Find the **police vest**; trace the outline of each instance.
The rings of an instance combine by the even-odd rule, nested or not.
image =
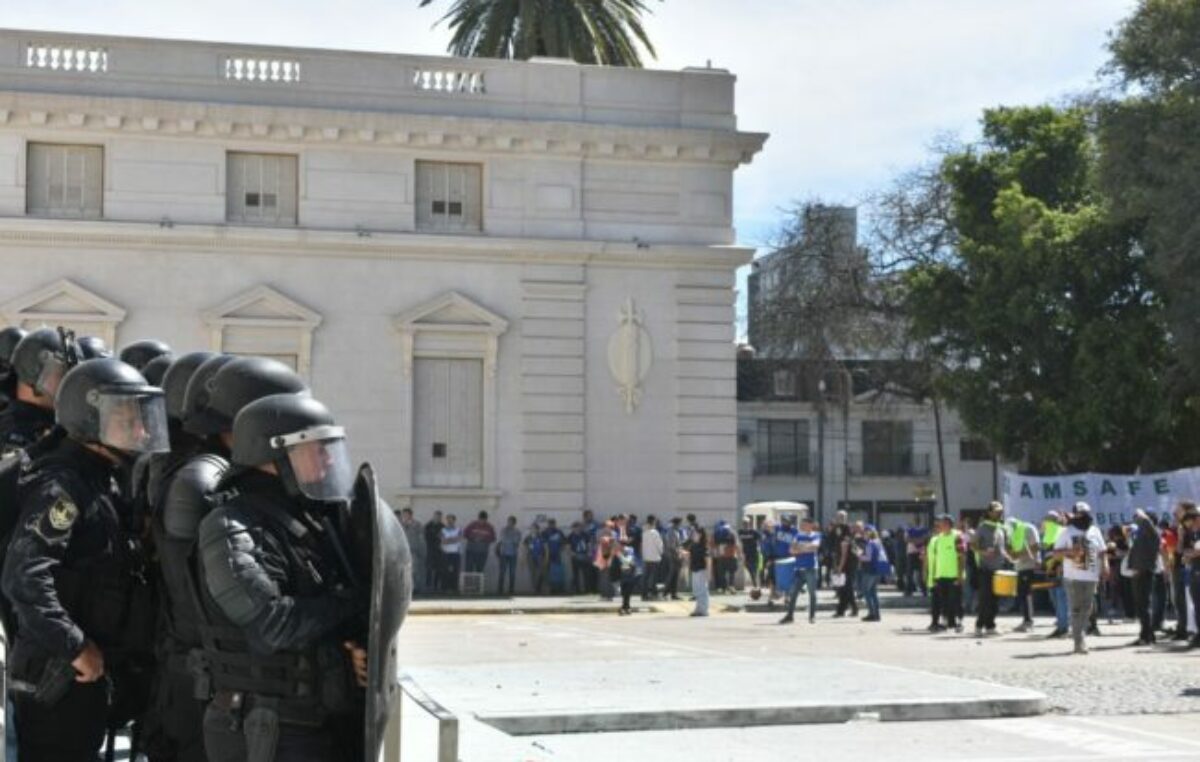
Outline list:
[[[1042,543],[1044,548],[1048,549],[1052,549],[1056,543],[1057,538],[1063,527],[1056,521],[1048,520],[1043,522],[1042,527]]]
[[[945,579],[952,579],[957,580],[959,575],[958,546],[960,539],[960,533],[956,529],[949,534],[937,534],[928,544],[927,558],[930,580]]]
[[[1026,547],[1026,534],[1028,526],[1026,523],[1018,521],[1012,525],[1012,531],[1010,537],[1010,550],[1015,553],[1019,553],[1024,551]]]

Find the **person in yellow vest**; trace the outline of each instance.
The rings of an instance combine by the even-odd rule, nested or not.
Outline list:
[[[1022,622],[1013,632],[1028,632],[1034,628],[1032,586],[1035,574],[1041,563],[1041,551],[1038,531],[1032,524],[1012,516],[1008,521],[1009,552],[1018,575],[1018,583],[1016,604],[1019,608],[1022,615]]]
[[[1055,628],[1046,639],[1055,639],[1062,638],[1069,634],[1069,612],[1065,586],[1062,583],[1062,562],[1053,552],[1059,534],[1064,530],[1066,522],[1065,512],[1052,509],[1042,523],[1041,532],[1042,547],[1044,555],[1046,575],[1056,584],[1048,590],[1056,616]]]
[[[926,580],[928,588],[932,591],[932,622],[927,631],[938,632],[951,628],[962,633],[961,593],[965,569],[965,549],[961,534],[954,527],[954,519],[945,513],[935,520],[935,534],[928,542],[926,549]],[[945,626],[940,623],[944,615],[946,622]]]

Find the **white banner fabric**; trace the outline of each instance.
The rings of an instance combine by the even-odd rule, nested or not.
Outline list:
[[[1002,476],[1001,498],[1006,508],[1006,514],[1039,525],[1049,510],[1069,510],[1075,502],[1082,501],[1090,504],[1098,524],[1103,527],[1131,523],[1135,509],[1140,508],[1160,514],[1171,512],[1179,500],[1197,500],[1200,496],[1200,467],[1168,472],[1136,475],[1122,475],[1087,473],[1049,477],[1027,476],[1005,471]]]

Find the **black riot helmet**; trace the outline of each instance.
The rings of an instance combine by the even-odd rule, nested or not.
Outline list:
[[[89,360],[94,359],[109,358],[113,356],[113,352],[100,337],[92,336],[84,336],[76,340],[76,344],[80,360]]]
[[[33,331],[20,340],[13,353],[11,364],[19,382],[33,387],[36,392],[52,399],[67,369],[68,358],[61,336],[55,329],[42,328]]]
[[[104,358],[81,363],[70,370],[63,378],[58,390],[55,406],[57,423],[72,437],[83,442],[99,444],[123,453],[166,452],[169,448],[165,407],[162,390],[148,384],[143,376],[129,365],[113,358]]]
[[[183,430],[188,433],[203,436],[192,428],[191,422],[198,412],[207,407],[209,394],[208,383],[218,370],[226,364],[236,359],[234,355],[216,354],[201,364],[192,374],[188,381],[184,395],[180,418],[183,423]]]
[[[231,460],[236,465],[249,468],[273,464],[288,492],[293,495],[324,501],[348,499],[352,491],[353,475],[343,428],[337,425],[331,413],[323,404],[307,395],[291,394],[278,394],[259,399],[245,406],[234,420]]]
[[[166,372],[163,377],[161,386],[165,393],[167,413],[170,419],[178,421],[182,419],[187,385],[196,370],[207,361],[218,356],[216,352],[198,351],[185,354],[172,360]]]
[[[167,370],[173,361],[173,356],[169,355],[161,355],[153,359],[142,368],[141,372],[149,384],[161,388],[164,376]]]
[[[132,343],[122,348],[119,354],[119,359],[141,372],[149,362],[159,356],[171,354],[171,348],[163,342],[155,340],[141,340]]]
[[[5,378],[11,369],[11,360],[17,345],[28,333],[24,330],[14,325],[0,330],[0,379]]]
[[[187,420],[186,430],[197,436],[209,436],[232,430],[234,420],[239,411],[253,401],[273,394],[308,393],[308,388],[304,381],[295,371],[278,361],[261,357],[238,357],[219,368],[206,383],[208,397],[202,407],[192,411]]]

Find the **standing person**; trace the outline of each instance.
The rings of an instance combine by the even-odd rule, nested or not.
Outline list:
[[[1151,645],[1156,641],[1151,609],[1151,594],[1155,577],[1160,561],[1160,537],[1157,527],[1144,510],[1138,509],[1135,514],[1135,532],[1129,553],[1128,566],[1133,575],[1132,583],[1135,611],[1140,624],[1139,638],[1131,645],[1138,646]]]
[[[922,521],[920,517],[915,517],[912,526],[907,529],[906,534],[907,571],[905,586],[905,595],[910,596],[919,588],[923,597],[928,595],[925,577],[921,560],[924,550],[929,538],[929,529],[922,526]]]
[[[790,557],[790,550],[797,530],[793,523],[793,517],[784,514],[780,519],[771,535],[773,548],[773,566],[777,565],[779,561]],[[775,584],[774,573],[770,581],[771,587],[771,594],[768,599],[769,606],[773,605],[774,600],[778,597],[789,594],[790,590],[779,590]]]
[[[577,521],[571,525],[569,534],[567,536],[567,543],[571,557],[571,590],[573,595],[580,595],[590,591],[589,574],[591,545],[591,541],[581,522]]]
[[[671,519],[663,537],[663,561],[665,572],[665,581],[663,595],[671,600],[679,600],[678,591],[679,577],[682,570],[684,558],[684,538],[681,519],[676,516]]]
[[[597,569],[592,560],[596,557],[597,549],[597,541],[600,525],[595,519],[593,511],[586,508],[582,513],[581,525],[588,540],[587,554],[588,562],[585,568],[585,580],[586,584],[585,591],[591,594],[596,594],[599,590]]]
[[[928,631],[937,632],[952,628],[957,632],[962,632],[961,592],[965,571],[965,553],[961,534],[955,530],[952,516],[943,513],[935,522],[936,534],[928,541],[926,563],[927,586],[932,592],[932,620]],[[946,621],[945,625],[940,624],[943,615]]]
[[[760,535],[753,525],[753,518],[745,517],[738,532],[738,537],[741,548],[741,557],[747,573],[748,587],[756,589],[762,587],[762,572],[760,562]]]
[[[1046,638],[1055,639],[1066,637],[1070,631],[1069,606],[1065,583],[1062,577],[1062,559],[1053,552],[1058,537],[1066,528],[1066,512],[1050,511],[1043,525],[1042,541],[1045,559],[1044,564],[1047,575],[1055,584],[1049,590],[1055,613],[1055,629]]]
[[[1193,507],[1182,514],[1180,524],[1182,531],[1182,538],[1180,542],[1181,556],[1186,566],[1185,578],[1188,582],[1190,602],[1186,600],[1181,612],[1185,633],[1195,614],[1195,609],[1200,603],[1200,513]],[[1200,632],[1196,632],[1189,640],[1189,648],[1200,648]]]
[[[709,563],[709,538],[703,527],[697,524],[693,524],[690,536],[684,547],[688,560],[692,583],[692,591],[696,605],[690,615],[694,617],[707,617],[709,613],[709,594],[708,585]]]
[[[1131,620],[1135,618],[1131,577],[1123,573],[1126,558],[1129,551],[1129,540],[1124,526],[1118,524],[1111,526],[1107,534],[1106,554],[1110,572],[1106,583],[1107,591],[1107,598],[1110,619],[1119,618]]]
[[[415,518],[411,508],[404,508],[401,512],[401,524],[407,540],[412,558],[412,567],[416,573],[412,574],[414,595],[424,592],[424,572],[427,554],[425,540],[425,534],[421,525]]]
[[[440,543],[443,566],[442,579],[444,591],[458,592],[459,575],[461,567],[463,542],[462,531],[456,524],[456,514],[447,514],[445,518],[445,526],[441,529]]]
[[[1063,560],[1063,575],[1069,603],[1071,631],[1074,643],[1074,654],[1084,654],[1088,652],[1085,640],[1085,635],[1093,609],[1097,586],[1107,571],[1105,559],[1105,540],[1099,529],[1094,524],[1090,506],[1083,502],[1077,502],[1066,529],[1056,539],[1055,551]]]
[[[615,517],[605,522],[598,532],[594,565],[597,570],[599,593],[602,600],[611,601],[614,596],[614,592],[609,571],[613,556],[621,548]]]
[[[488,519],[488,512],[480,511],[477,518],[466,526],[463,531],[463,535],[466,541],[465,571],[475,573],[483,573],[485,568],[490,547],[496,542],[496,534],[495,529]]]
[[[623,546],[619,553],[615,554],[610,569],[614,584],[618,586],[622,597],[622,603],[618,613],[622,615],[632,614],[631,603],[631,598],[637,586],[639,576],[637,555],[632,546]]]
[[[993,580],[995,573],[1003,568],[1007,558],[1006,552],[1007,542],[1004,528],[1002,524],[1004,505],[997,501],[991,501],[983,520],[976,530],[972,549],[975,554],[979,572],[978,587],[978,611],[975,628],[976,636],[995,634],[998,603],[993,587]]]
[[[166,451],[169,442],[163,394],[130,366],[115,359],[97,359],[77,365],[56,384],[56,415],[65,436],[35,459],[23,475],[18,506],[5,506],[20,513],[3,565],[0,587],[13,607],[19,624],[8,660],[9,688],[14,698],[19,759],[96,762],[107,729],[121,727],[146,707],[135,705],[149,688],[138,680],[153,665],[154,617],[150,588],[141,572],[149,561],[141,543],[141,528],[134,525],[132,507],[122,494],[120,477],[138,454]]]
[[[962,517],[959,523],[959,529],[965,550],[965,572],[962,589],[962,611],[964,618],[966,614],[975,612],[975,605],[979,574],[977,560],[975,554],[971,549],[974,545],[975,530],[972,521],[968,518]]]
[[[862,565],[862,580],[864,601],[869,611],[862,621],[869,622],[880,622],[882,617],[878,594],[879,581],[890,571],[890,565],[885,548],[875,527],[869,524],[865,528],[866,544],[861,561]]]
[[[713,538],[714,551],[713,560],[715,592],[722,593],[732,592],[734,575],[738,564],[737,559],[738,543],[736,534],[728,522],[723,519],[717,522],[714,529]]]
[[[13,350],[10,370],[13,395],[0,411],[0,457],[30,446],[53,428],[55,421],[54,400],[58,386],[67,367],[67,351],[57,331],[44,327],[21,337]]]
[[[656,516],[651,515],[647,519],[642,535],[641,557],[643,562],[642,583],[641,595],[643,600],[649,600],[652,596],[657,598],[657,589],[658,573],[663,556],[664,546],[662,537],[658,529]]]
[[[16,377],[11,364],[11,359],[17,345],[27,334],[25,330],[15,326],[8,326],[0,330],[0,415],[15,394],[16,384]]]
[[[496,595],[504,595],[504,584],[507,577],[508,583],[508,596],[514,596],[517,561],[522,539],[521,533],[517,525],[517,520],[515,516],[509,516],[504,527],[501,532],[495,550],[499,564],[499,576]]]
[[[199,527],[197,558],[202,606],[208,626],[221,635],[206,639],[203,654],[211,670],[212,697],[204,717],[204,745],[208,759],[215,762],[323,760],[331,762],[365,758],[363,689],[368,682],[366,642],[370,590],[353,590],[355,573],[346,561],[350,540],[348,504],[354,492],[353,472],[343,432],[325,406],[308,396],[282,394],[265,397],[245,406],[233,424],[232,468],[220,485],[227,499],[205,516]]]
[[[805,514],[801,520],[801,528],[794,536],[789,552],[795,559],[793,582],[788,595],[787,611],[779,624],[788,624],[793,622],[796,603],[801,590],[807,588],[808,596],[808,623],[814,623],[817,606],[817,592],[819,569],[819,553],[822,537],[813,518]]]
[[[531,526],[524,539],[527,562],[530,574],[531,588],[533,593],[537,595],[542,594],[546,583],[546,575],[549,557],[546,548],[546,544],[540,524],[536,520]]]
[[[833,583],[837,593],[837,606],[833,618],[845,617],[848,609],[852,617],[858,617],[858,608],[854,586],[854,581],[858,566],[858,557],[855,553],[855,540],[852,529],[848,523],[848,514],[844,511],[837,511],[834,529],[838,558]]]
[[[1174,512],[1175,526],[1175,546],[1172,554],[1171,575],[1172,598],[1176,619],[1175,630],[1171,637],[1171,641],[1182,641],[1188,638],[1187,566],[1182,553],[1186,549],[1185,540],[1185,516],[1197,511],[1197,505],[1191,501],[1182,501],[1176,505]]]
[[[1032,586],[1036,570],[1041,567],[1040,548],[1040,540],[1037,530],[1031,523],[1012,517],[1008,523],[1008,532],[1009,552],[1018,575],[1017,603],[1022,615],[1022,623],[1013,631],[1023,633],[1034,629],[1034,611]]]
[[[566,576],[563,561],[563,549],[566,542],[566,537],[558,527],[555,518],[549,518],[543,534],[547,558],[547,575],[551,594],[562,595],[566,589]]]
[[[425,589],[432,591],[439,591],[445,588],[442,582],[444,565],[441,540],[444,526],[443,513],[439,510],[435,510],[431,518],[424,526],[424,533],[426,550],[425,583]]]

